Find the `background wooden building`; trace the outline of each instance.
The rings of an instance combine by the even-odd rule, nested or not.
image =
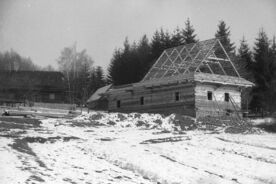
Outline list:
[[[114,87],[107,92],[108,98],[108,110],[122,112],[154,112],[166,114],[175,113],[197,117],[209,115],[213,116],[224,115],[228,115],[235,111],[240,111],[241,107],[241,92],[244,88],[253,86],[253,83],[241,78],[235,67],[218,39],[217,38],[186,45],[182,45],[174,48],[166,49],[161,55],[149,71],[141,82],[132,84]]]
[[[59,72],[37,71],[0,71],[0,104],[9,103],[25,103],[26,101],[30,102],[59,103],[65,103],[65,95],[66,91],[63,74]]]

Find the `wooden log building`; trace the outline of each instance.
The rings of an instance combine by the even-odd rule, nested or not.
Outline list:
[[[212,116],[229,115],[234,112],[241,111],[241,91],[245,88],[254,86],[254,84],[242,78],[239,74],[222,45],[218,39],[211,39],[199,42],[167,49],[163,52],[141,82],[119,86],[115,86],[106,92],[105,95],[108,100],[108,110],[118,112],[138,112],[161,113],[165,114],[176,113],[195,117],[206,116]]]
[[[24,103],[27,101],[31,103],[35,102],[52,103],[65,103],[66,90],[65,85],[64,78],[63,74],[59,72],[49,71],[0,71],[0,104],[9,104]]]

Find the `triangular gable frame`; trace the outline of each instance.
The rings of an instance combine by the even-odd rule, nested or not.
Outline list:
[[[207,61],[208,59],[217,60],[214,63],[218,64],[224,75],[229,76],[226,71],[224,67],[221,62],[221,61],[228,62],[229,62],[233,70],[236,75],[236,76],[240,78],[240,74],[238,72],[236,68],[232,62],[229,56],[225,50],[223,46],[219,40],[217,39],[213,47],[217,45],[219,46],[219,47],[222,51],[226,58],[227,59],[218,58],[215,53],[215,51],[218,49],[213,50],[213,48],[211,49],[212,51],[212,53],[208,56]],[[212,57],[209,56],[212,54]],[[205,60],[206,62],[206,57]],[[214,73],[215,75],[215,72]]]
[[[202,63],[199,67],[195,72],[204,73],[206,72],[202,72],[200,67],[202,66],[206,66],[212,75],[213,74],[214,74],[213,70],[211,68],[208,63]]]
[[[212,64],[218,64],[219,67],[224,75],[228,75],[227,74],[223,68],[220,62],[215,62]],[[217,58],[217,57],[214,52],[214,49],[208,57],[212,57]],[[215,74],[213,70],[212,71],[211,67],[208,62],[204,63],[208,66],[210,71],[214,74]],[[200,65],[199,66],[199,67],[203,65],[202,64]]]
[[[208,67],[212,74],[216,74],[215,73],[211,68],[208,63],[209,62],[213,62],[217,64],[223,73],[224,75],[228,76],[227,73],[220,60],[223,60],[223,62],[229,62],[232,68],[236,75],[240,78],[240,75],[231,60],[221,43],[218,39],[215,39],[213,43],[207,42],[213,40],[208,40],[196,43],[188,50],[186,47],[188,45],[183,45],[179,52],[176,48],[171,48],[169,54],[166,49],[162,53],[148,72],[145,76],[142,81],[158,79],[164,78],[168,72],[174,71],[172,75],[170,76],[181,75],[182,75],[193,72],[198,72],[202,73],[199,68],[203,65],[203,62]],[[214,52],[219,48],[215,48],[215,46],[219,47],[227,59],[225,59],[217,58]],[[201,47],[194,56],[193,58],[190,54],[197,45],[198,48],[199,44],[204,44],[199,47]],[[166,70],[161,77],[159,76],[159,78],[155,78],[155,76],[159,75],[158,73],[158,69],[164,71],[162,70]],[[207,53],[203,55],[205,57],[199,56],[203,59],[197,59],[198,55],[203,51]],[[175,62],[177,58],[181,58],[181,63],[175,64]],[[184,59],[181,55],[184,49],[185,49],[186,55]],[[160,61],[164,54],[168,58],[164,61]],[[168,60],[171,64],[168,66],[164,66],[164,65]],[[174,60],[171,59],[172,54],[173,54],[176,53]],[[179,70],[184,68],[184,72],[182,74]],[[190,56],[191,60],[189,63],[187,60],[188,56],[189,58]],[[157,68],[157,71],[154,71],[153,75],[151,73],[154,69],[156,70]],[[160,67],[156,65],[160,65],[159,61],[160,62],[162,62]],[[207,44],[212,44],[208,47]],[[149,79],[147,78],[151,75],[150,74],[152,75]],[[216,61],[211,61],[211,60],[215,60]],[[192,72],[191,68],[193,68]]]
[[[202,50],[199,50],[195,56],[192,60],[192,61],[188,66],[184,73],[185,75],[187,71],[191,72],[189,70],[192,65],[195,61],[200,52],[202,52]],[[209,50],[205,56],[204,57],[204,58],[198,66],[200,66],[201,63],[202,65],[202,61],[204,61],[212,48],[213,48],[215,44],[209,49]],[[195,72],[198,68],[198,67],[194,70]]]

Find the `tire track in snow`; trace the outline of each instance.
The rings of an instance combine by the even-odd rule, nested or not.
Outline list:
[[[250,159],[267,163],[272,164],[276,164],[276,157],[275,157],[268,159],[266,159],[270,157],[266,157],[259,153],[257,156],[253,153],[247,150],[246,151],[240,150],[241,148],[240,146],[242,145],[251,147],[251,149],[265,149],[265,147],[263,146],[254,146],[246,144],[242,144],[236,143],[239,141],[234,142],[234,141],[227,140],[229,141],[221,141],[223,140],[220,140],[224,138],[214,137],[215,138],[218,140],[226,143],[230,145],[228,145],[223,147],[224,148],[215,147],[215,148],[209,145],[205,145],[204,143],[205,148],[212,150],[218,151],[220,152],[224,152],[240,156],[246,158]],[[197,147],[198,145],[189,144],[189,146]],[[276,150],[271,149],[269,150],[274,152]],[[231,148],[232,149],[227,149],[227,148]],[[274,155],[272,152],[271,155]],[[201,146],[203,145],[201,144],[200,144]],[[243,149],[245,149],[244,147]],[[248,147],[247,149],[249,149]],[[276,152],[275,153],[276,155]]]
[[[215,173],[210,171],[204,170],[202,170],[194,166],[189,165],[182,162],[178,161],[177,160],[172,158],[168,156],[163,155],[159,155],[162,157],[173,162],[177,163],[186,167],[187,167],[200,171],[202,171],[211,175],[216,176],[223,179],[229,180],[230,179],[225,178],[225,176],[218,174]],[[240,184],[236,178],[231,178],[230,180],[231,180],[236,183]]]
[[[193,169],[195,169],[199,171],[203,171],[212,175],[215,175],[224,179],[237,183],[243,183],[243,179],[241,178],[239,180],[235,177],[234,177],[218,174],[216,172],[212,172],[208,170],[208,167],[206,168],[195,167],[195,166],[185,163],[184,163],[174,156],[172,155],[168,147],[168,149],[161,148],[157,146],[157,147],[154,145],[148,145],[147,151],[152,150],[150,151],[157,150],[157,152],[162,153],[160,156],[169,160]],[[261,177],[257,177],[253,175],[243,176],[241,174],[241,177],[244,177],[249,179],[251,180],[250,183],[254,182],[257,183],[261,183],[274,184],[272,178],[272,181],[266,179]],[[225,152],[227,151],[210,148],[206,148],[209,149],[211,149],[215,151],[223,153],[224,154],[223,152]],[[196,148],[200,145],[196,145],[190,144],[188,141],[187,146],[191,146]],[[242,156],[237,154],[229,153],[238,156]],[[201,163],[204,164],[201,166],[205,165],[205,163]],[[216,154],[211,154],[214,155],[218,155]],[[257,161],[254,159],[253,159],[253,160]],[[267,163],[270,164],[272,163]]]
[[[101,174],[108,174],[109,178],[109,183],[113,183],[115,184],[123,182],[131,183],[136,184],[151,184],[152,182],[149,178],[142,175],[129,169],[124,168],[119,162],[114,162],[106,158],[105,155],[102,155],[95,152],[90,148],[85,148],[85,146],[81,147],[82,146],[75,146],[78,148],[86,155],[88,155],[95,161],[99,163],[103,163],[100,165],[105,165],[106,169],[99,170],[95,170],[96,173]]]
[[[238,141],[234,141],[227,139],[226,139],[219,137],[215,137],[218,139],[222,141],[227,142],[239,144],[250,146],[261,148],[273,150],[275,151],[276,149],[275,147],[264,146],[260,145],[256,145],[248,143]]]
[[[237,155],[243,157],[254,160],[267,163],[270,164],[276,164],[276,161],[266,160],[268,159],[258,157],[254,157],[250,155],[245,155],[247,154],[241,153],[233,150],[219,149],[215,149],[222,152],[226,152],[228,153]]]

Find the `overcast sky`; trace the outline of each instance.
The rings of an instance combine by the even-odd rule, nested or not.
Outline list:
[[[77,50],[86,49],[88,53],[93,59],[96,65],[107,67],[109,63],[115,48],[121,47],[127,35],[130,41],[138,40],[144,33],[151,37],[154,31],[162,27],[171,31],[177,26],[184,27],[185,20],[189,17],[193,25],[200,40],[213,38],[216,31],[219,20],[224,20],[231,29],[231,38],[237,45],[244,34],[251,46],[253,44],[260,28],[263,27],[271,39],[276,33],[276,0],[0,0],[0,51],[4,51],[12,49],[16,51],[22,56],[29,57],[37,64],[43,66],[50,64],[56,67],[56,61],[59,56],[62,49],[77,42]]]

